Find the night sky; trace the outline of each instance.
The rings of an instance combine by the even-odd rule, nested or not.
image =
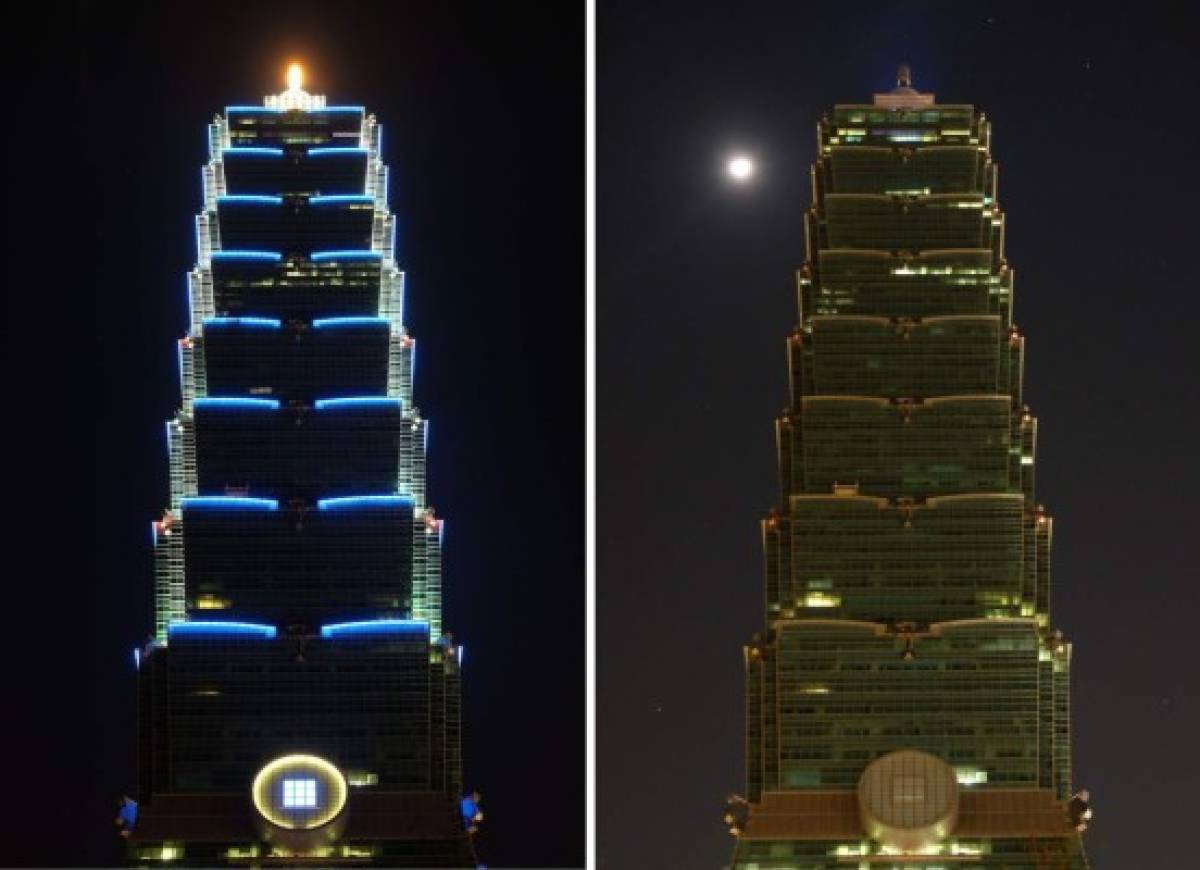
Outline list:
[[[604,3],[597,10],[598,855],[604,868],[720,868],[732,847],[719,818],[725,794],[743,789],[741,645],[762,625],[759,521],[776,498],[773,420],[786,401],[785,339],[795,320],[794,270],[800,265],[817,119],[835,101],[863,101],[892,86],[896,64],[911,63],[917,88],[981,107],[992,117],[1019,326],[1027,339],[1026,399],[1039,418],[1038,497],[1055,517],[1053,620],[1074,644],[1074,781],[1091,790],[1097,814],[1087,850],[1098,868],[1175,867],[1190,830],[1200,720],[1193,636],[1200,611],[1194,543],[1200,536],[1196,328],[1200,313],[1194,270],[1198,86],[1192,43],[1199,24],[1136,7],[1045,10],[1031,4]],[[168,498],[162,421],[179,405],[174,343],[183,333],[207,122],[215,110],[280,90],[286,61],[305,61],[312,90],[374,110],[382,122],[412,331],[418,338],[417,403],[430,421],[430,500],[446,520],[446,622],[465,646],[465,763],[468,783],[484,792],[482,855],[492,867],[580,864],[584,837],[583,4],[500,5],[478,12],[432,4],[304,3],[38,4],[43,21],[6,21],[5,400],[5,696],[0,711],[10,756],[0,864],[113,864],[121,854],[111,821],[117,795],[135,787],[133,647],[151,630],[150,525]],[[731,148],[754,152],[761,169],[755,184],[735,190],[720,173]]]
[[[0,863],[98,865],[119,861],[121,842],[112,824],[117,796],[135,787],[135,674],[131,652],[153,628],[150,525],[168,501],[163,423],[179,405],[175,344],[186,328],[185,274],[195,261],[194,213],[198,210],[208,120],[226,104],[255,103],[282,88],[287,61],[305,62],[310,90],[375,112],[383,126],[392,207],[398,216],[398,258],[408,277],[408,323],[419,341],[416,402],[430,422],[429,500],[446,520],[445,623],[464,646],[465,780],[484,795],[480,855],[491,866],[579,866],[584,850],[584,17],[582,3],[537,10],[502,6],[447,10],[439,3],[44,4],[45,22],[10,22],[4,142],[7,177],[5,307],[7,493],[5,727],[12,730]]]
[[[1196,331],[1200,308],[1196,271],[1197,22],[1150,16],[1144,3],[1109,14],[1093,3],[1074,12],[1010,3],[603,3],[598,10],[597,541],[598,853],[605,868],[717,868],[728,861],[733,845],[720,819],[725,794],[743,790],[741,645],[761,626],[762,581],[758,523],[777,497],[773,421],[786,402],[785,338],[796,320],[793,272],[804,259],[802,218],[809,204],[816,121],[834,102],[862,102],[893,86],[896,65],[910,62],[917,86],[944,101],[975,103],[993,119],[1001,205],[1007,213],[1007,257],[1016,269],[1016,319],[1027,339],[1026,399],[1039,419],[1038,494],[1055,518],[1053,619],[1074,644],[1074,781],[1092,791],[1097,821],[1085,840],[1095,867],[1175,868],[1191,832],[1198,753],[1196,540],[1200,538]],[[761,175],[749,188],[732,188],[721,175],[723,156],[736,146],[758,155]]]

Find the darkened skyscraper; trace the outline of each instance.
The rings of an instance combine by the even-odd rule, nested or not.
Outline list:
[[[209,125],[210,160],[203,170],[203,205],[197,220],[198,262],[188,278],[190,330],[178,347],[183,407],[167,427],[171,505],[154,527],[156,632],[140,650],[140,807],[128,815],[131,858],[201,864],[300,856],[393,866],[474,866],[468,828],[477,819],[475,802],[461,797],[459,676],[463,653],[441,629],[441,522],[425,502],[424,459],[428,427],[411,401],[415,345],[403,326],[404,281],[394,259],[394,229],[376,119],[361,107],[333,106],[301,89],[297,70],[288,90],[258,106],[232,106]]]
[[[777,425],[781,504],[763,523],[766,631],[746,647],[746,796],[731,798],[725,818],[736,838],[734,865],[742,870],[844,868],[939,870],[952,864],[1012,870],[1085,868],[1079,833],[1092,813],[1070,782],[1069,645],[1050,622],[1050,518],[1034,498],[1035,419],[1022,403],[1023,341],[1013,322],[1013,272],[1007,263],[989,121],[971,105],[941,104],[912,88],[903,69],[898,87],[869,104],[839,105],[819,123],[805,266],[799,276],[799,323],[790,343],[791,401]]]

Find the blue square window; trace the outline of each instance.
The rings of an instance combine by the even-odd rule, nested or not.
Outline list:
[[[283,779],[283,804],[284,808],[307,809],[316,808],[316,780],[309,778],[303,779]]]

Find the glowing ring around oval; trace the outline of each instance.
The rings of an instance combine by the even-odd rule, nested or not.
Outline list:
[[[346,780],[340,770],[330,762],[318,756],[305,754],[290,754],[272,760],[259,771],[252,784],[252,801],[261,816],[274,825],[289,830],[311,830],[325,825],[337,816],[345,806],[348,788]],[[318,770],[334,785],[328,805],[324,809],[301,824],[274,811],[269,800],[268,787],[276,780],[277,775],[293,768]]]

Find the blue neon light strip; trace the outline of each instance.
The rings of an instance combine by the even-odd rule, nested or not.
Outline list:
[[[369,149],[362,147],[334,146],[321,146],[319,147],[310,147],[305,151],[308,156],[364,155],[368,155]]]
[[[429,622],[418,620],[380,619],[373,620],[350,622],[326,625],[321,627],[321,637],[329,639],[350,635],[395,634],[429,634]]]
[[[311,321],[314,329],[345,327],[381,326],[390,326],[389,318],[374,316],[343,316],[341,317],[321,318]]]
[[[215,251],[211,253],[211,258],[215,260],[254,260],[280,262],[282,259],[282,254],[277,252],[245,250],[238,251]]]
[[[319,499],[317,505],[319,510],[328,511],[379,508],[412,507],[414,502],[411,497],[395,495],[360,495]]]
[[[233,113],[254,113],[277,114],[292,110],[287,110],[262,106],[242,105],[227,106],[225,110],[227,115]],[[308,114],[337,113],[335,114],[354,113],[363,114],[366,108],[362,106],[325,106],[327,107],[303,110]]]
[[[243,194],[232,194],[230,195],[222,195],[217,197],[218,204],[225,203],[244,204],[281,205],[283,201],[282,197],[273,195]]]
[[[310,261],[319,262],[333,260],[382,260],[382,253],[369,250],[335,250],[331,251],[321,251],[310,253]]]
[[[221,408],[236,408],[266,410],[277,410],[280,406],[279,400],[265,398],[243,397],[196,397],[193,404],[198,408],[206,407]]]
[[[253,636],[269,639],[277,637],[277,630],[275,626],[251,623],[222,621],[190,621],[186,622],[175,622],[168,625],[168,637],[179,635],[219,636],[224,635]]]
[[[314,407],[319,410],[333,409],[351,407],[367,407],[388,406],[398,409],[402,406],[400,399],[380,396],[363,396],[359,397],[346,397],[319,399],[314,403]]]
[[[244,316],[240,317],[215,317],[204,319],[205,328],[226,326],[271,329],[280,329],[282,325],[281,320],[273,318]]]
[[[267,511],[274,511],[278,509],[278,501],[274,499],[230,496],[194,496],[182,498],[182,509],[248,510]]]
[[[284,153],[283,149],[272,147],[250,146],[237,146],[223,149],[223,156],[233,155],[236,156],[259,156],[282,157]]]
[[[311,196],[308,201],[310,205],[360,204],[373,204],[374,198],[368,195],[357,195],[345,194],[343,195],[325,195]]]

